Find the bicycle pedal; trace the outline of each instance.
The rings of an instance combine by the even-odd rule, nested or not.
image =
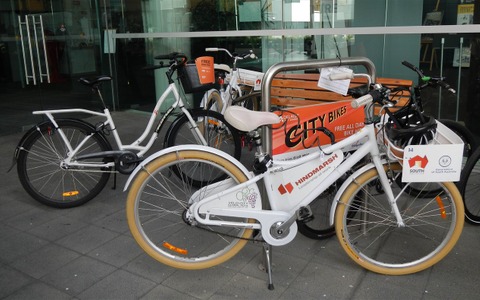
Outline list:
[[[304,206],[306,207],[300,207],[298,211],[297,212],[297,220],[302,221],[300,222],[306,223],[312,221],[314,218],[313,214],[310,207],[308,206]]]

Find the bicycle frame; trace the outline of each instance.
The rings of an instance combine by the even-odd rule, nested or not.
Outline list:
[[[236,90],[238,93],[238,97],[243,96],[242,91],[238,82],[240,79],[240,72],[241,68],[236,67],[236,60],[241,58],[240,56],[234,57],[227,49],[219,48],[207,48],[206,51],[223,51],[227,53],[230,57],[234,58],[233,68],[231,70],[231,75],[228,83],[224,89],[219,91],[220,92],[220,96],[222,100],[222,109],[220,113],[224,115],[226,108],[232,104],[232,91]],[[208,99],[211,93],[217,90],[213,89],[214,90],[207,91],[204,96],[201,103],[201,107],[206,107]]]
[[[337,143],[323,148],[322,151],[315,152],[300,158],[288,161],[279,161],[273,160],[273,165],[264,173],[250,177],[248,181],[238,184],[227,180],[204,187],[195,193],[192,197],[212,188],[215,193],[190,206],[188,213],[194,216],[195,220],[205,225],[226,226],[231,226],[255,229],[261,229],[264,240],[269,244],[276,246],[288,244],[295,237],[297,230],[296,222],[297,212],[300,208],[306,206],[351,168],[367,155],[371,155],[374,167],[378,170],[380,181],[388,197],[399,226],[403,226],[403,220],[400,214],[383,165],[375,134],[374,124],[367,124],[360,131]],[[301,196],[296,188],[284,194],[292,195],[293,202],[287,199],[276,189],[281,184],[288,184],[283,179],[282,174],[290,175],[293,168],[308,175],[314,167],[325,163],[331,156],[326,159],[322,158],[327,153],[338,156],[338,165],[334,168],[325,167],[324,176],[310,176],[308,184],[311,188]],[[125,191],[133,179],[146,163],[166,153],[186,149],[196,149],[221,155],[240,168],[245,170],[242,164],[232,157],[215,149],[194,145],[185,145],[163,150],[151,156],[133,171],[125,186]],[[259,197],[260,193],[257,184],[262,178],[265,184],[267,197],[271,210],[263,210],[258,198],[255,207],[239,208],[235,204],[233,209],[229,205],[238,201],[238,194],[248,189],[249,193],[246,197]],[[367,139],[352,155],[344,159],[341,149],[365,139]],[[285,237],[279,238],[273,236],[269,230],[279,224],[287,232]],[[238,221],[219,221],[218,217],[229,217],[247,219],[256,219],[260,223],[250,223]],[[216,220],[209,219],[215,214]]]
[[[103,128],[109,126],[114,138],[118,150],[122,151],[135,150],[138,157],[142,157],[151,147],[157,138],[159,133],[165,122],[171,114],[177,107],[186,115],[193,127],[196,133],[197,142],[201,142],[202,145],[208,145],[195,122],[186,108],[175,84],[171,83],[158,100],[151,114],[145,129],[141,135],[131,144],[123,144],[120,137],[111,114],[108,108],[103,109],[103,113],[84,109],[68,109],[50,110],[34,111],[33,114],[40,115],[46,115],[58,131],[62,139],[69,151],[68,156],[64,162],[68,166],[110,167],[114,165],[114,162],[92,164],[75,161],[72,160],[84,144],[92,137],[94,133],[89,135],[74,149],[62,130],[55,121],[54,114],[71,113],[85,113],[94,116],[99,116],[105,119],[97,128]],[[160,107],[172,92],[175,100],[159,121],[157,126],[147,143],[143,146],[141,144],[148,136],[158,115]]]

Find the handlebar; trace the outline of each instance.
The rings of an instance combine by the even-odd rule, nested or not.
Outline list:
[[[166,67],[170,68],[174,70],[183,65],[186,64],[187,60],[187,56],[185,54],[177,52],[171,52],[173,53],[159,55],[155,56],[154,57],[155,60],[169,60],[169,62],[167,65],[164,61],[160,61],[158,65],[152,65],[146,66],[141,69],[146,70],[153,70]]]
[[[382,102],[383,99],[388,99],[388,97],[385,92],[382,92],[382,88],[379,90],[373,90],[369,92],[365,95],[358,98],[352,101],[351,100],[351,104],[352,108],[359,108],[357,107],[363,106],[370,103],[378,102]]]
[[[418,74],[422,81],[426,83],[426,85],[418,87],[421,89],[425,87],[426,86],[439,86],[446,89],[450,92],[454,94],[456,93],[455,89],[452,88],[449,84],[444,81],[446,77],[431,77],[426,75],[417,67],[410,63],[406,61],[402,61],[402,64],[412,70]]]
[[[210,47],[209,47],[204,50],[207,52],[217,52],[221,51],[225,52],[231,57],[235,59],[244,59],[248,58],[255,59],[258,57],[254,54],[253,50],[249,50],[249,52],[245,54],[240,55],[236,53],[233,53],[233,54],[228,50],[224,48]]]
[[[334,74],[330,74],[329,77],[330,80],[339,80],[352,79],[354,78],[354,74],[352,73],[332,73]]]

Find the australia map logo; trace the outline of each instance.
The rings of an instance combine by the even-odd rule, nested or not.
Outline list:
[[[408,160],[408,164],[410,168],[410,173],[412,173],[423,174],[426,166],[427,166],[428,162],[428,159],[426,155],[422,157],[418,155],[416,155]]]

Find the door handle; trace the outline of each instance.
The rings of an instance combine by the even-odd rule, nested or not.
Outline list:
[[[33,81],[33,85],[37,85],[37,80],[43,83],[45,77],[48,83],[50,83],[50,76],[48,58],[42,16],[26,15],[24,22],[19,15],[18,17],[21,43],[22,47],[22,54],[24,65],[25,81],[28,86]]]

